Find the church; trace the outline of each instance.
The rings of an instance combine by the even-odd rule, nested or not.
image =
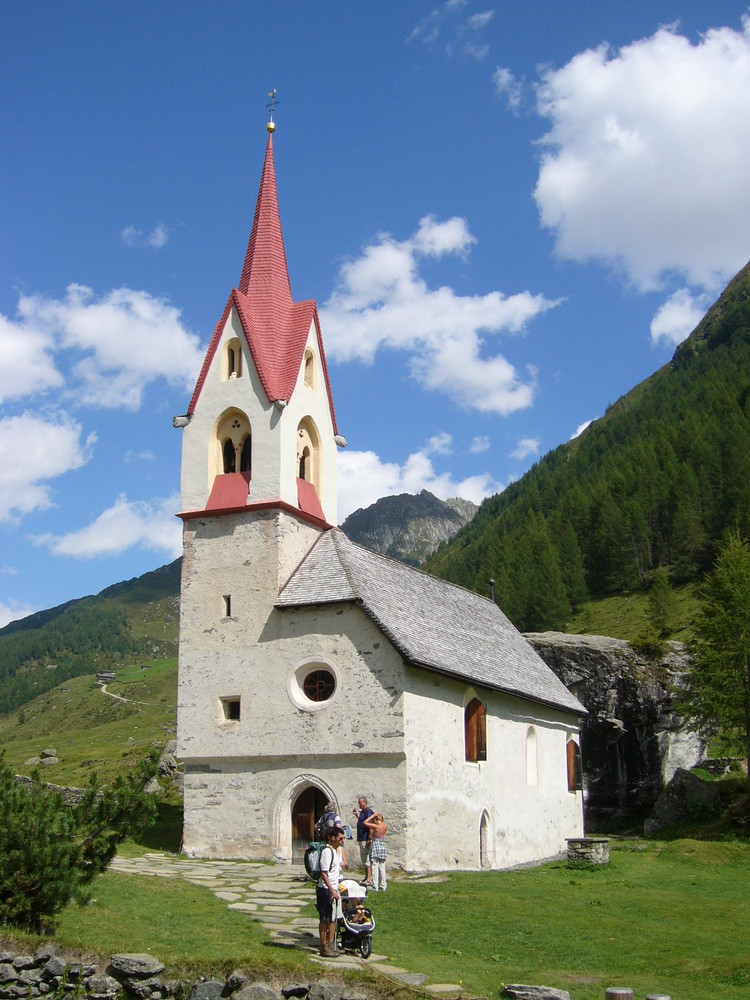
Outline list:
[[[184,765],[184,851],[193,857],[299,861],[327,800],[337,801],[344,823],[361,794],[387,819],[389,862],[413,871],[502,868],[555,856],[584,831],[578,727],[585,711],[493,601],[351,543],[337,526],[337,452],[347,443],[339,433],[316,302],[293,301],[278,206],[271,119],[251,233],[239,279],[214,330],[188,409],[174,424],[182,429],[181,510],[183,533],[178,696],[178,754]]]

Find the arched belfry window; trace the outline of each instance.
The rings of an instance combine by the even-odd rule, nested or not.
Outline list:
[[[316,388],[316,380],[315,357],[312,351],[309,349],[305,351],[304,362],[304,384],[307,388],[314,389]]]
[[[252,437],[249,419],[242,411],[232,408],[221,415],[216,425],[213,447],[215,456],[210,464],[211,482],[215,475],[239,472],[251,472],[252,460]]]
[[[469,762],[478,762],[487,760],[486,739],[486,711],[485,706],[479,699],[474,698],[466,706],[464,715],[465,755],[465,760]]]
[[[236,379],[242,376],[242,354],[241,345],[239,339],[235,338],[225,344],[222,371],[222,376],[224,380]]]
[[[304,418],[298,426],[297,437],[297,462],[298,478],[313,483],[319,498],[321,494],[321,466],[319,436],[314,423],[310,418]]]

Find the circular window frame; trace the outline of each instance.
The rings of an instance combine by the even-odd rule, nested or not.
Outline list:
[[[287,681],[287,693],[292,703],[300,710],[313,713],[325,710],[337,700],[341,687],[341,680],[339,671],[333,664],[326,660],[320,659],[306,661],[298,665],[290,674]],[[334,682],[334,689],[330,697],[321,701],[312,701],[304,691],[304,684],[309,675],[322,669],[332,675]]]

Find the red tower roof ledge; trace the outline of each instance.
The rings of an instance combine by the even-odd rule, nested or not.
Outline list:
[[[232,290],[221,318],[214,331],[187,413],[193,413],[232,306],[236,309],[250,353],[269,402],[290,399],[302,364],[304,349],[311,324],[315,327],[334,433],[338,433],[317,308],[314,299],[295,304],[292,297],[279,211],[273,156],[273,135],[269,132],[260,185],[250,237],[238,287]]]

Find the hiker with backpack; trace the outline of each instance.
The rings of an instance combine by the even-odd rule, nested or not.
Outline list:
[[[344,844],[345,832],[341,826],[331,825],[325,832],[325,845],[320,852],[319,861],[320,876],[316,889],[316,905],[319,915],[320,955],[326,957],[336,957],[336,940],[337,922],[340,915],[340,898],[339,891],[340,865],[337,850]]]

